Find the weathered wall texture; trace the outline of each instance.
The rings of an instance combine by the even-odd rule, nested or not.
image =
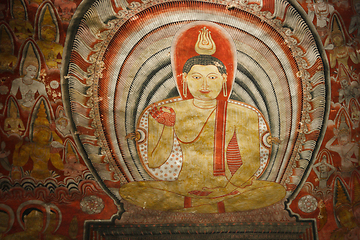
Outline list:
[[[169,239],[211,239],[228,238],[253,239],[360,239],[360,174],[359,170],[360,76],[360,0],[300,0],[296,1],[274,0],[84,0],[3,0],[0,7],[0,239]],[[195,62],[185,71],[186,60],[196,58]]]

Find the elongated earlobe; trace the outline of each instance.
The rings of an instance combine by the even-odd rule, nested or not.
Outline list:
[[[224,81],[223,82],[223,93],[224,97],[227,97],[227,75],[225,74],[223,74]]]
[[[187,97],[187,82],[185,81],[183,81],[183,93],[184,97]]]
[[[185,73],[184,72],[182,76],[183,88],[183,96],[186,97],[187,97],[187,82],[186,78],[187,74]]]

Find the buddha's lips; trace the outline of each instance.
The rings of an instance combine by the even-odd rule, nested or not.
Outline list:
[[[205,94],[210,92],[210,90],[204,89],[198,91],[200,91],[200,92]]]

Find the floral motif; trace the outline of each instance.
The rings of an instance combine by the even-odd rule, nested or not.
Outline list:
[[[84,197],[80,203],[81,210],[86,213],[89,214],[97,214],[101,212],[104,208],[104,203],[102,199],[101,198],[94,195],[90,196]]]
[[[310,195],[306,195],[299,200],[298,205],[301,211],[305,212],[306,213],[310,213],[316,210],[318,204],[316,198]]]

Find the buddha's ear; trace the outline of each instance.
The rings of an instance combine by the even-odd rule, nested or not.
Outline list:
[[[183,82],[186,82],[187,80],[187,73],[183,72],[182,74],[182,78]]]
[[[223,82],[227,82],[227,74],[223,74],[222,76],[223,78]]]

